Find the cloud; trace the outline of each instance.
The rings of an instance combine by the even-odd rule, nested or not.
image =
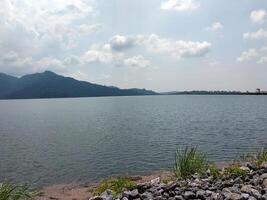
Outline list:
[[[81,63],[79,58],[76,56],[72,56],[74,55],[67,57],[63,60],[63,64],[69,66],[77,66]]]
[[[267,57],[265,56],[264,56],[260,58],[261,59],[256,62],[259,64],[267,64]]]
[[[46,54],[45,56],[53,55],[55,52],[64,51],[74,48],[79,37],[88,35],[89,33],[93,33],[100,30],[100,24],[84,24],[84,19],[93,16],[95,9],[93,0],[66,0],[62,1],[48,0],[0,0],[0,11],[1,15],[0,24],[0,37],[3,42],[0,48],[0,53],[12,50],[25,54],[42,56]]]
[[[156,53],[169,53],[173,56],[179,58],[183,58],[196,57],[203,56],[209,52],[211,47],[210,43],[205,41],[203,42],[193,41],[175,40],[165,39],[167,38],[162,38],[155,34],[152,34],[148,36],[139,36],[139,43],[145,45],[148,49],[149,50]]]
[[[129,36],[117,35],[115,35],[115,36],[111,38],[109,42],[111,46],[112,49],[114,50],[118,50],[118,51],[127,49],[132,47],[136,44],[133,43],[135,43],[135,39]]]
[[[211,26],[206,28],[206,30],[211,31],[216,31],[224,28],[223,24],[220,22],[214,22]]]
[[[166,1],[162,2],[161,7],[162,10],[167,10],[184,11],[190,11],[198,9],[200,5],[198,1],[197,3],[195,0],[164,0]]]
[[[251,22],[254,23],[263,24],[265,21],[267,14],[265,10],[261,9],[259,10],[255,10],[251,12],[250,17]]]
[[[140,68],[145,68],[150,66],[150,61],[145,59],[142,55],[136,55],[138,56],[134,56],[130,58],[125,59],[123,63],[127,66],[129,67]]]
[[[102,63],[109,63],[113,61],[117,58],[117,55],[113,53],[111,48],[110,44],[106,44],[102,45],[93,45],[88,51],[84,53],[81,57],[82,62],[87,63],[97,62]]]
[[[82,24],[78,26],[75,30],[76,30],[78,34],[87,35],[98,32],[99,31],[102,29],[102,25],[100,24],[96,24],[90,25],[86,24]]]
[[[254,32],[248,32],[243,34],[243,38],[246,39],[255,40],[266,39],[267,37],[267,31],[263,29],[259,29],[258,31]]]
[[[258,58],[258,54],[256,50],[257,49],[250,49],[247,51],[242,52],[240,57],[237,58],[237,61],[240,62],[245,62],[250,61],[256,58],[257,56]]]

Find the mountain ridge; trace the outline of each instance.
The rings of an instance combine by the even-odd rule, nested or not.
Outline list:
[[[73,78],[59,75],[51,71],[45,71],[41,73],[28,74],[23,76],[19,78],[2,73],[0,73],[0,99],[24,99],[47,98],[57,98],[80,97],[92,97],[115,96],[126,96],[149,95],[154,95],[159,94],[155,92],[150,90],[133,88],[129,89],[121,89],[113,86],[109,86],[101,85],[84,81],[77,80]]]

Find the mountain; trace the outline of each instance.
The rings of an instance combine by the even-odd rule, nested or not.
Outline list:
[[[156,95],[157,93],[149,90],[132,88],[134,89],[121,89],[116,87],[110,86],[105,86],[91,83],[83,81],[79,81],[69,77],[62,76],[50,71],[46,71],[42,73],[37,73],[23,76],[19,78],[0,73],[0,99],[19,99],[42,98],[53,98],[76,97],[89,97],[112,96],[123,96],[146,95]]]

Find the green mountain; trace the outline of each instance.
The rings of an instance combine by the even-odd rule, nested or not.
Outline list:
[[[149,90],[132,88],[134,89],[121,89],[116,87],[112,87],[95,84],[83,81],[79,81],[69,77],[62,76],[50,71],[46,71],[42,73],[37,73],[23,76],[19,78],[0,73],[0,99],[19,99],[42,98],[54,98],[77,97],[89,97],[112,96],[124,96],[147,95],[156,95],[157,93]]]

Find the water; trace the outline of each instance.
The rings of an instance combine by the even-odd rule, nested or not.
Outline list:
[[[136,97],[77,98],[71,99],[18,100],[0,101],[0,182],[5,179],[16,182],[30,181],[39,186],[51,185],[61,183],[96,181],[106,176],[122,174],[147,174],[155,170],[169,167],[172,163],[177,145],[196,144],[202,150],[207,153],[210,160],[217,161],[232,159],[245,152],[253,151],[267,143],[267,96],[142,96]]]

